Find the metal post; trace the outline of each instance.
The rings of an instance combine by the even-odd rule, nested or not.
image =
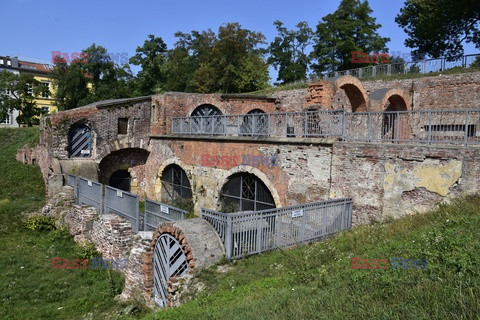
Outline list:
[[[428,112],[429,116],[428,132],[428,136],[427,140],[428,144],[431,144],[431,138],[432,132],[431,134],[432,128],[432,124],[431,126],[432,118],[432,112],[430,111]]]
[[[302,218],[301,227],[299,235],[299,242],[304,242],[305,238],[305,227],[306,223],[305,223],[307,211],[304,211]]]
[[[271,118],[270,114],[267,114],[267,122],[268,120],[267,128],[267,132],[269,138],[271,135],[270,128],[270,124]]]
[[[399,138],[400,122],[400,114],[397,110],[396,115],[396,119],[397,125],[396,123],[396,128],[395,132],[396,131],[395,135],[396,135],[395,139],[397,144],[399,143]]]
[[[288,137],[288,113],[285,113],[285,137]]]
[[[306,138],[308,134],[307,133],[307,122],[308,114],[306,111],[304,114],[303,112],[304,118],[304,135]]]
[[[262,230],[261,223],[262,219],[261,217],[257,217],[257,227],[256,242],[257,246],[256,251],[259,253],[261,253],[262,243],[261,244],[262,234]]]
[[[376,75],[376,66],[373,66],[372,69],[372,76],[375,77]]]
[[[465,124],[464,131],[465,129],[464,140],[464,145],[467,146],[468,142],[468,135],[469,127],[468,129],[469,119],[469,110],[465,111]]]
[[[233,237],[232,230],[232,217],[233,216],[229,215],[227,217],[227,224],[225,232],[225,246],[226,258],[229,262],[231,260],[232,256],[232,235]]]
[[[367,115],[367,141],[370,142],[371,140],[371,134],[370,130],[371,124],[370,112],[368,112]]]
[[[139,214],[139,206],[138,199],[137,197],[135,212],[135,227],[134,232],[137,233],[139,232],[140,225]],[[142,231],[144,231],[143,229]]]
[[[275,247],[280,247],[281,245],[282,226],[282,217],[277,211],[277,215],[275,216],[277,229],[276,232],[277,230],[276,238],[276,242]]]

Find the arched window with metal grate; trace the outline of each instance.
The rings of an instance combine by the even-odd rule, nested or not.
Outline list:
[[[91,132],[89,127],[83,124],[79,124],[81,125],[76,125],[71,128],[68,134],[68,150],[70,158],[81,157],[87,158],[91,157]]]
[[[268,135],[268,131],[269,124],[268,117],[265,112],[260,109],[253,109],[246,114],[243,118],[243,122],[241,126],[241,134],[248,136],[264,136]]]
[[[222,134],[225,132],[224,125],[222,117],[214,117],[217,116],[221,116],[222,112],[218,108],[213,105],[209,104],[203,104],[194,109],[190,117],[195,117],[192,122],[192,132],[197,133],[218,134]]]
[[[164,169],[161,180],[162,186],[162,193],[161,197],[162,201],[167,202],[173,202],[177,199],[192,199],[192,192],[190,183],[186,174],[184,170],[180,166],[173,164],[171,164]]]
[[[263,182],[259,178],[252,174],[246,173],[238,173],[233,175],[228,179],[227,183],[223,186],[221,196],[222,212],[253,211],[271,209],[276,207],[272,196],[270,192]]]

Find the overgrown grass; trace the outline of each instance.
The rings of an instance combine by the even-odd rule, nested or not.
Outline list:
[[[476,319],[480,318],[480,225],[480,196],[462,199],[451,205],[445,205],[430,213],[410,216],[402,219],[372,226],[362,226],[339,234],[328,240],[290,250],[284,250],[251,257],[228,264],[232,269],[226,272],[219,272],[223,267],[213,267],[199,274],[198,280],[206,285],[205,289],[193,295],[195,299],[181,306],[148,315],[143,319],[355,319],[359,318],[380,319]],[[428,269],[392,269],[390,263],[388,269],[353,270],[351,257],[387,259],[398,257],[405,259],[428,259]]]
[[[38,128],[23,128],[21,129],[0,129],[0,171],[2,175],[0,183],[0,319],[77,319],[85,317],[106,318],[114,318],[122,306],[113,299],[114,295],[119,293],[123,284],[123,278],[117,272],[111,272],[111,279],[106,270],[74,270],[52,270],[51,257],[59,257],[67,259],[81,258],[91,252],[74,243],[71,236],[64,230],[49,230],[47,221],[37,221],[31,218],[26,225],[25,213],[40,209],[44,203],[44,186],[39,167],[21,164],[15,160],[16,150],[25,144],[34,145],[38,142]],[[42,230],[46,231],[33,231],[29,229]]]

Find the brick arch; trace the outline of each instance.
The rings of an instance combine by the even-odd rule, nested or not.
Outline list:
[[[163,234],[169,234],[177,240],[181,246],[186,258],[188,265],[187,273],[192,273],[196,270],[195,267],[196,262],[193,256],[192,249],[184,232],[177,226],[172,223],[162,223],[154,232],[152,240],[148,249],[143,255],[143,265],[142,267],[144,284],[143,293],[146,301],[151,301],[154,290],[154,264],[153,260],[155,247],[159,237]],[[171,300],[167,301],[167,306],[170,306]],[[171,284],[169,279],[167,285]],[[177,277],[174,281],[178,281]]]
[[[348,75],[337,78],[335,82],[335,91],[340,89],[344,90],[349,100],[352,107],[352,112],[371,111],[368,110],[369,102],[369,97],[366,90],[361,82],[358,78],[351,76]]]
[[[99,164],[99,182],[103,183],[108,185],[110,176],[117,170],[128,170],[131,177],[131,192],[137,194],[139,190],[138,182],[144,179],[143,173],[144,169],[143,167],[148,159],[150,152],[144,149],[138,148],[127,148],[114,151],[102,158]]]
[[[411,97],[410,93],[404,90],[395,88],[389,90],[385,95],[384,100],[383,98],[382,104],[384,107],[383,111],[411,111]],[[387,100],[391,104],[388,106]]]
[[[180,167],[185,173],[187,177],[190,184],[190,186],[192,190],[192,200],[195,203],[196,198],[195,197],[194,182],[192,176],[191,171],[186,169],[187,165],[177,158],[172,158],[163,162],[158,169],[157,174],[155,178],[155,185],[154,192],[157,199],[157,200],[162,201],[156,196],[159,195],[161,196],[161,187],[162,189],[161,181],[162,175],[164,171],[169,165],[174,164]]]
[[[97,158],[96,156],[97,161],[100,161],[111,153],[117,151],[124,149],[135,148],[142,149],[148,151],[146,148],[148,145],[148,141],[145,141],[142,139],[129,140],[125,139],[115,139],[104,143],[101,145],[96,146],[97,154]]]
[[[269,191],[273,198],[276,207],[278,208],[282,207],[280,200],[279,194],[274,186],[263,172],[256,168],[251,166],[241,165],[243,166],[238,166],[231,169],[223,176],[223,178],[220,184],[219,182],[215,191],[215,195],[217,199],[217,207],[221,207],[219,202],[221,198],[221,193],[224,186],[228,181],[230,177],[237,173],[249,173],[254,175],[262,181]]]
[[[221,109],[223,108],[218,107],[218,106],[211,103],[203,103],[197,106],[192,107],[189,111],[188,116],[192,116],[193,113],[198,109],[202,107],[211,107],[218,110],[221,113],[219,114],[224,114],[225,112],[226,111]]]

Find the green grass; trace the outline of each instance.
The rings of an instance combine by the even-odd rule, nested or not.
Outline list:
[[[354,319],[359,318],[384,319],[480,319],[480,196],[470,196],[426,214],[416,215],[385,223],[359,227],[341,233],[325,241],[288,250],[284,250],[253,256],[200,272],[195,282],[203,284],[204,289],[190,294],[191,300],[179,307],[137,315],[143,319]],[[111,280],[106,272],[101,270],[51,270],[51,257],[80,258],[87,252],[74,243],[65,231],[32,231],[26,230],[22,213],[42,208],[44,191],[39,168],[20,164],[14,158],[16,149],[26,143],[34,144],[38,138],[37,129],[0,129],[0,169],[4,176],[0,181],[0,319],[95,319],[126,318],[118,312],[126,307],[113,300],[113,295],[120,291],[122,278],[113,272]],[[428,259],[428,268],[411,270],[352,270],[351,257],[388,259],[399,257],[406,259]]]
[[[146,315],[143,319],[358,319],[480,319],[480,196],[463,199],[430,213],[411,216],[388,223],[357,227],[350,231],[343,232],[328,240],[290,250],[285,250],[254,256],[228,264],[232,269],[227,272],[217,272],[217,265],[200,273],[197,281],[202,282],[207,288],[194,295],[195,299],[179,307]],[[388,269],[356,270],[351,268],[351,257],[390,259],[395,256],[405,259],[428,259],[428,269],[403,270]]]
[[[59,257],[67,259],[82,258],[87,253],[85,249],[75,244],[71,236],[64,230],[44,231],[30,231],[25,226],[25,217],[22,213],[35,211],[43,206],[45,193],[43,181],[38,166],[24,165],[15,160],[16,150],[26,144],[32,146],[38,142],[38,128],[23,128],[21,129],[0,129],[0,171],[2,175],[0,185],[0,319],[79,319],[89,314],[99,319],[114,318],[123,307],[113,299],[114,294],[118,294],[123,284],[123,279],[117,272],[111,272],[111,278],[106,270],[51,270],[51,257]]]

